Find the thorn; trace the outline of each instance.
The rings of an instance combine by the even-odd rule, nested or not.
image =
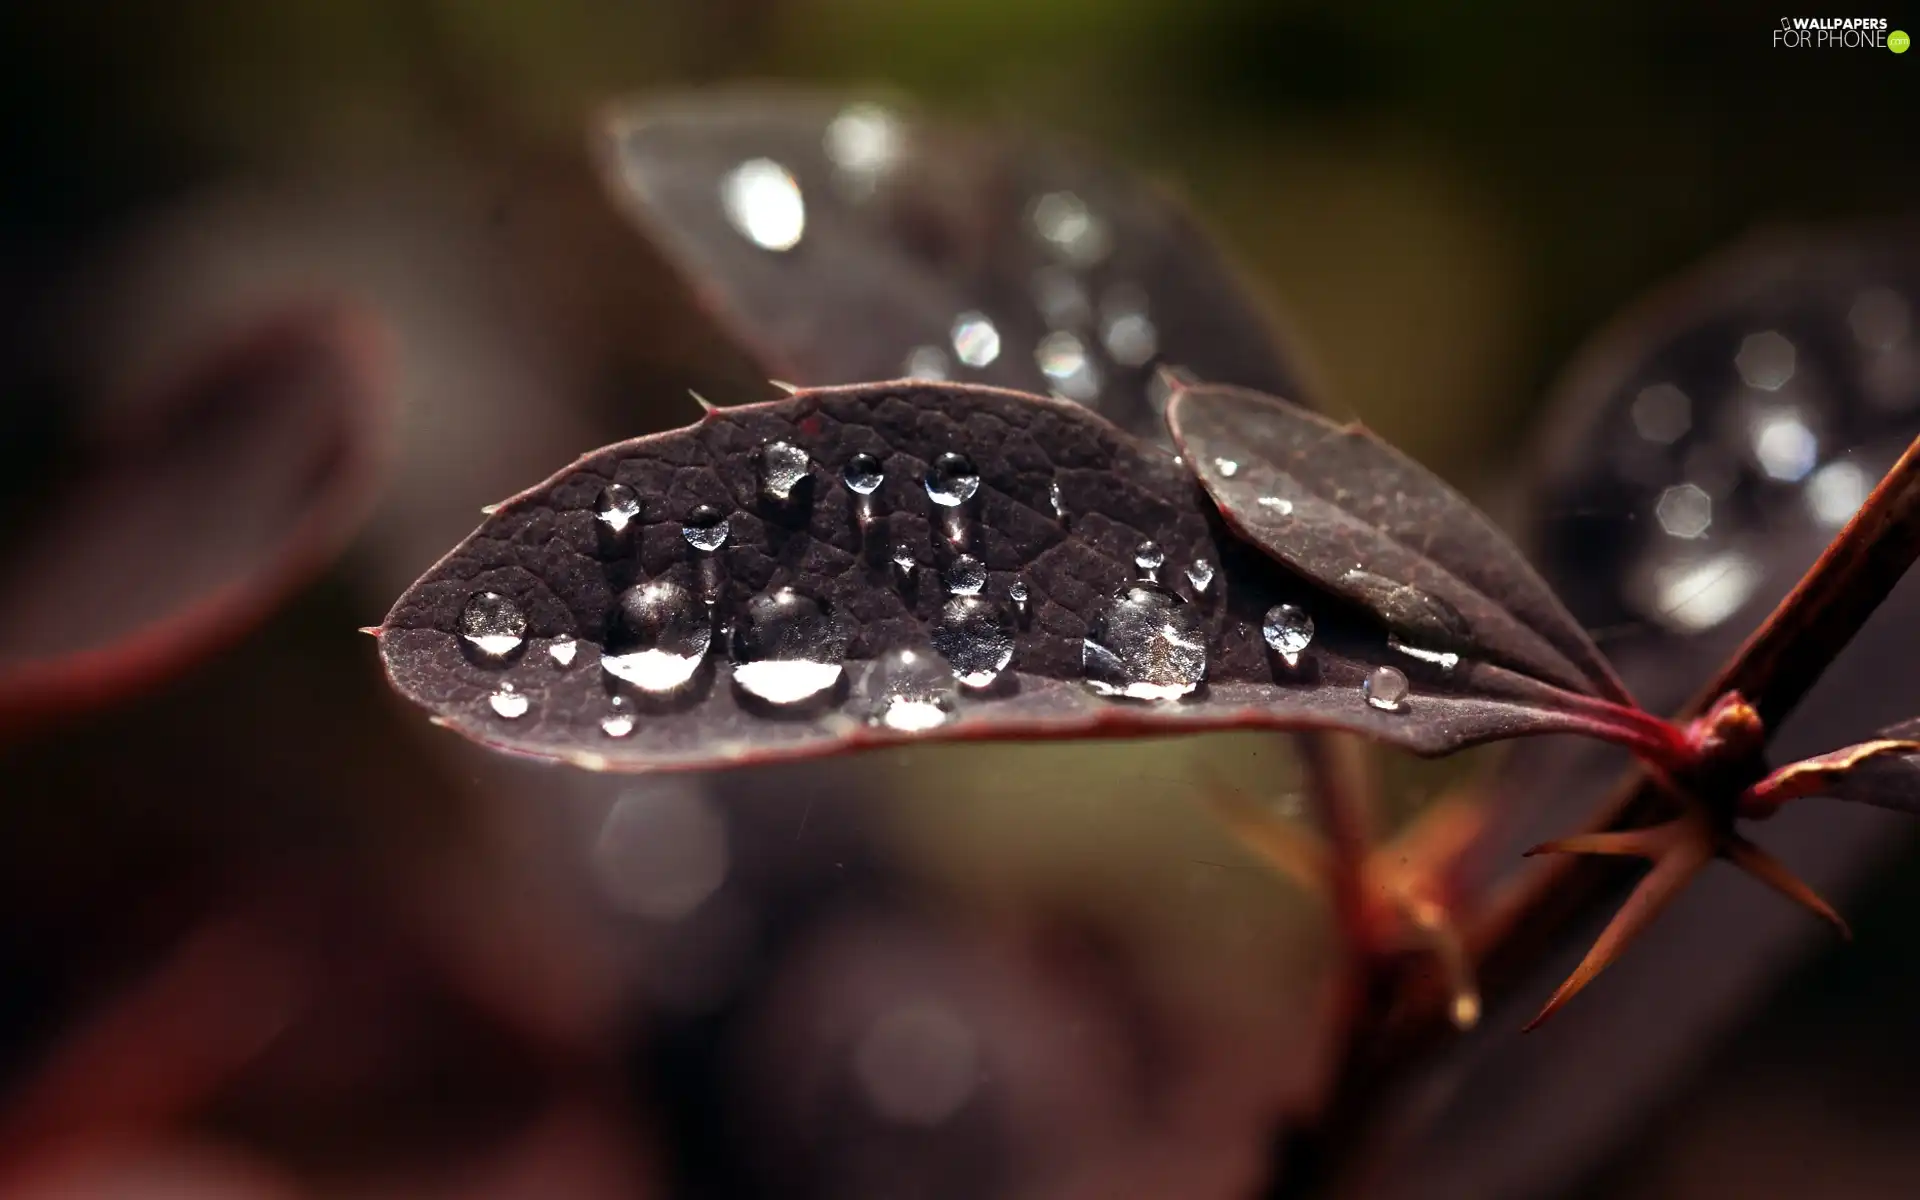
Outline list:
[[[705,414],[710,414],[716,411],[717,407],[698,392],[692,389],[688,389],[688,394],[701,408]]]
[[[384,627],[376,625],[359,627],[358,632],[377,638],[382,635]]]
[[[800,386],[778,379],[769,379],[769,383],[775,387],[780,389],[789,395],[795,394],[800,390]]]
[[[1757,844],[1735,835],[1723,849],[1724,856],[1747,873],[1832,924],[1844,940],[1852,941],[1851,931],[1846,921],[1806,883],[1795,876],[1789,867]]]
[[[1626,850],[1627,840],[1638,835],[1654,835],[1666,844],[1653,851],[1654,866],[1640,881],[1580,964],[1522,1031],[1535,1030],[1583,989],[1618,958],[1628,944],[1659,915],[1715,855],[1717,848],[1711,832],[1696,820],[1683,818],[1661,826],[1615,835],[1595,835],[1565,839],[1562,845],[1581,843],[1594,847],[1583,852],[1643,854],[1642,850]],[[1651,841],[1641,843],[1652,848]]]
[[[1526,850],[1522,856],[1529,857],[1550,853],[1569,853],[1614,856],[1626,856],[1659,859],[1671,845],[1674,839],[1670,824],[1620,832],[1576,835],[1539,844]]]

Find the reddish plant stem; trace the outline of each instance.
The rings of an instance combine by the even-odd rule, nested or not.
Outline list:
[[[1920,556],[1920,441],[1915,440],[1817,562],[1715,678],[1673,720],[1676,731],[1707,712],[1730,691],[1742,692],[1764,721],[1763,735],[1769,739]],[[1593,858],[1568,856],[1544,860],[1493,897],[1466,932],[1467,950],[1476,964],[1484,994],[1497,996],[1539,961],[1567,922],[1603,901],[1619,878],[1618,867]],[[1372,1065],[1346,1081],[1325,1115],[1314,1156],[1320,1172],[1340,1172],[1338,1163],[1365,1140],[1366,1114],[1385,1086],[1411,1059],[1447,1034],[1446,997],[1440,989],[1409,981],[1416,994],[1406,996],[1401,1017],[1363,1057]],[[1635,767],[1585,828],[1590,834],[1632,829],[1673,808],[1673,783],[1662,770]]]

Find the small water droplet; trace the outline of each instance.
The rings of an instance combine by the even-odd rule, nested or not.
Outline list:
[[[489,703],[494,712],[502,718],[511,720],[520,718],[528,711],[530,702],[527,696],[517,691],[511,683],[503,681],[497,690],[489,696]]]
[[[886,651],[869,665],[861,685],[869,722],[900,732],[920,732],[941,726],[953,718],[958,708],[959,694],[953,671],[935,653],[909,648],[896,648]]]
[[[548,653],[552,661],[560,668],[570,667],[575,659],[577,651],[577,643],[573,638],[565,637],[554,640],[548,645]]]
[[[967,311],[955,318],[950,331],[950,338],[955,356],[966,366],[977,368],[989,367],[998,357],[1002,348],[1000,334],[991,320],[984,314],[977,311]]]
[[[752,596],[734,629],[731,641],[735,682],[746,692],[770,704],[783,705],[803,702],[833,687],[841,679],[850,634],[826,604],[787,586]]]
[[[1286,516],[1291,515],[1294,509],[1293,501],[1283,498],[1268,496],[1261,496],[1256,503],[1279,516]]]
[[[949,600],[943,607],[932,631],[933,646],[950,662],[954,675],[964,687],[983,688],[991,684],[1008,665],[1015,649],[1015,627],[1012,618],[1000,604],[978,595],[960,595]]]
[[[610,675],[648,693],[667,693],[685,684],[698,669],[712,641],[712,621],[705,608],[684,587],[667,580],[656,580],[631,587],[620,595],[609,639],[609,653],[602,655],[601,666]]]
[[[1056,481],[1051,481],[1049,485],[1049,500],[1055,519],[1064,524],[1068,522],[1068,513],[1064,501],[1060,484]]]
[[[719,509],[711,505],[702,504],[695,507],[689,513],[682,528],[683,536],[690,546],[699,551],[706,553],[716,552],[726,544],[730,534],[730,519]]]
[[[1137,582],[1120,589],[1096,615],[1083,642],[1083,660],[1089,686],[1099,694],[1145,700],[1173,700],[1193,693],[1204,679],[1208,662],[1207,637],[1203,618],[1185,599],[1153,583]]]
[[[869,102],[857,102],[842,109],[829,124],[823,136],[822,149],[836,168],[835,181],[842,193],[855,202],[863,201],[874,192],[880,178],[890,170],[901,153],[905,140],[900,121],[885,107]]]
[[[885,476],[881,462],[874,454],[862,452],[850,457],[844,472],[844,482],[849,489],[862,496],[871,495],[883,484]]]
[[[640,498],[630,486],[618,483],[611,483],[601,489],[595,503],[596,519],[610,532],[616,534],[623,533],[631,522],[637,518],[640,512]]]
[[[1236,460],[1220,457],[1215,459],[1215,467],[1223,477],[1231,478],[1238,474],[1239,464]]]
[[[1311,644],[1315,634],[1315,625],[1312,616],[1295,604],[1279,604],[1270,608],[1264,616],[1262,630],[1264,640],[1286,663],[1289,668],[1298,668],[1300,657]]]
[[[635,719],[625,698],[616,695],[611,702],[612,712],[601,720],[601,729],[605,735],[614,738],[623,738],[631,735],[635,728]]]
[[[1215,575],[1215,569],[1211,563],[1204,559],[1197,559],[1187,568],[1187,575],[1190,583],[1196,593],[1206,593],[1210,587]]]
[[[1396,712],[1401,710],[1410,691],[1408,680],[1404,673],[1392,666],[1381,666],[1374,669],[1363,683],[1362,688],[1367,704],[1382,711]]]
[[[1029,590],[1025,581],[1016,579],[1009,585],[1008,595],[1014,606],[1016,616],[1023,622],[1027,619],[1029,612]]]
[[[755,158],[741,163],[726,175],[721,184],[721,201],[724,214],[739,233],[763,249],[781,252],[791,250],[802,238],[806,224],[805,202],[797,182],[787,169],[771,159]]]
[[[1165,555],[1161,548],[1154,542],[1150,540],[1140,543],[1135,552],[1135,561],[1137,568],[1150,574],[1163,566]]]
[[[903,580],[911,580],[917,567],[917,559],[912,549],[902,542],[893,547],[890,560],[895,571]]]
[[[467,642],[488,659],[499,661],[508,658],[524,645],[528,622],[526,615],[515,601],[499,592],[486,591],[472,594],[461,614],[461,632]]]
[[[1406,644],[1394,635],[1389,635],[1388,644],[1390,648],[1409,657],[1431,664],[1449,672],[1456,668],[1461,657],[1455,652],[1439,652]]]
[[[986,568],[980,560],[970,555],[960,555],[949,565],[944,574],[943,581],[948,592],[955,595],[977,595],[986,583]]]
[[[784,441],[773,441],[761,447],[757,452],[760,491],[764,497],[777,503],[785,503],[793,500],[795,491],[809,476],[811,461],[807,451]]]
[[[924,481],[925,490],[933,503],[947,507],[956,507],[969,501],[978,493],[981,480],[970,459],[963,454],[948,452],[938,456],[930,467]]]

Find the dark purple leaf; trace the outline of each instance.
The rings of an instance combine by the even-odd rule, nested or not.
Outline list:
[[[1786,801],[1807,796],[1824,796],[1920,815],[1920,718],[1883,729],[1872,740],[1806,758],[1777,770],[1752,789],[1748,806],[1755,816],[1769,814]]]
[[[165,676],[203,652],[240,636],[282,595],[331,559],[366,509],[384,459],[389,410],[374,334],[357,318],[331,311],[307,311],[275,318],[223,347],[177,383],[124,405],[107,407],[80,446],[75,469],[38,502],[0,564],[0,727],[88,705]]]
[[[1632,701],[1592,641],[1502,532],[1452,488],[1357,424],[1339,425],[1299,406],[1241,389],[1205,385],[1179,390],[1166,413],[1178,446],[1232,528],[1294,570],[1375,614],[1405,642],[1407,655],[1449,653],[1479,656],[1564,687],[1631,705]]]
[[[967,381],[1062,395],[1087,404],[1136,435],[1162,440],[1160,365],[1303,399],[1301,374],[1266,317],[1206,237],[1174,201],[1129,175],[1065,147],[931,124],[896,108],[810,93],[735,92],[620,106],[605,119],[601,154],[611,188],[770,375],[800,385],[831,385],[907,377]]]
[[[504,505],[396,603],[380,639],[394,685],[461,733],[498,748],[612,771],[707,767],[748,760],[803,757],[917,738],[1030,738],[1138,734],[1237,727],[1350,729],[1420,753],[1442,753],[1489,739],[1574,729],[1622,738],[1613,708],[1485,662],[1445,667],[1397,652],[1372,614],[1328,595],[1227,534],[1203,492],[1170,453],[1131,439],[1076,404],[963,385],[893,384],[804,392],[786,401],[716,411],[694,427],[606,447]]]

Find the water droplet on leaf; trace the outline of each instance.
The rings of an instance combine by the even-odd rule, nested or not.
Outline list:
[[[951,664],[953,673],[962,685],[972,689],[989,686],[1009,664],[1015,648],[1015,627],[1012,618],[1000,604],[978,595],[961,595],[950,599],[943,607],[932,632],[932,644]]]
[[[936,504],[947,507],[956,507],[969,501],[977,494],[982,480],[970,459],[962,454],[949,452],[939,455],[930,467],[924,481],[925,489],[930,499]]]
[[[685,684],[699,668],[712,642],[712,622],[705,608],[684,587],[667,580],[655,580],[628,588],[619,598],[607,650],[600,661],[603,669],[610,675],[648,693],[667,693]]]
[[[861,683],[869,722],[901,732],[919,732],[938,727],[954,718],[960,698],[952,669],[934,653],[910,648],[893,648],[871,662]]]
[[[548,653],[551,659],[558,667],[563,668],[569,667],[574,661],[577,651],[577,642],[572,638],[563,637],[555,640],[548,645]]]
[[[612,483],[601,489],[595,503],[596,519],[610,532],[616,534],[623,533],[631,522],[637,518],[640,512],[639,497],[632,488],[624,484]]]
[[[692,548],[705,553],[716,552],[726,544],[730,534],[730,520],[721,510],[711,505],[702,504],[697,506],[689,512],[682,530],[685,539]]]
[[[733,631],[732,646],[735,682],[746,692],[770,704],[781,705],[800,703],[833,687],[841,679],[850,634],[824,603],[787,586],[752,596]]]
[[[1401,711],[1410,690],[1407,678],[1403,672],[1390,666],[1376,667],[1363,683],[1362,688],[1367,704],[1376,709],[1392,712]]]
[[[986,570],[981,560],[969,555],[959,555],[949,566],[944,574],[943,581],[949,593],[956,595],[975,595],[981,591],[986,581]]]
[[[483,591],[471,596],[462,612],[461,631],[467,642],[488,659],[502,661],[518,651],[524,644],[528,623],[526,615],[515,601],[499,592]]]
[[[808,479],[811,461],[807,451],[784,441],[774,441],[760,448],[758,454],[759,483],[761,494],[769,500],[785,504],[794,498],[795,489]]]
[[[1211,563],[1204,559],[1197,559],[1187,568],[1187,575],[1190,583],[1196,593],[1205,593],[1210,587],[1215,574],[1215,569]]]
[[[1292,668],[1298,667],[1300,655],[1310,646],[1316,631],[1312,616],[1295,604],[1279,604],[1270,608],[1265,615],[1262,626],[1262,635],[1267,644]]]
[[[850,458],[844,472],[844,482],[849,489],[862,496],[871,495],[882,485],[885,477],[881,462],[874,454],[860,452]]]
[[[489,703],[494,712],[502,718],[511,720],[520,718],[528,711],[530,702],[527,696],[517,691],[511,683],[502,682],[497,690],[489,696]]]
[[[1137,568],[1144,572],[1150,573],[1158,570],[1164,563],[1164,553],[1154,541],[1144,541],[1135,550],[1135,561]]]
[[[1089,686],[1100,694],[1146,700],[1172,700],[1193,693],[1205,677],[1208,655],[1203,616],[1177,594],[1151,583],[1137,582],[1121,589],[1097,613],[1083,642],[1083,660]]]

